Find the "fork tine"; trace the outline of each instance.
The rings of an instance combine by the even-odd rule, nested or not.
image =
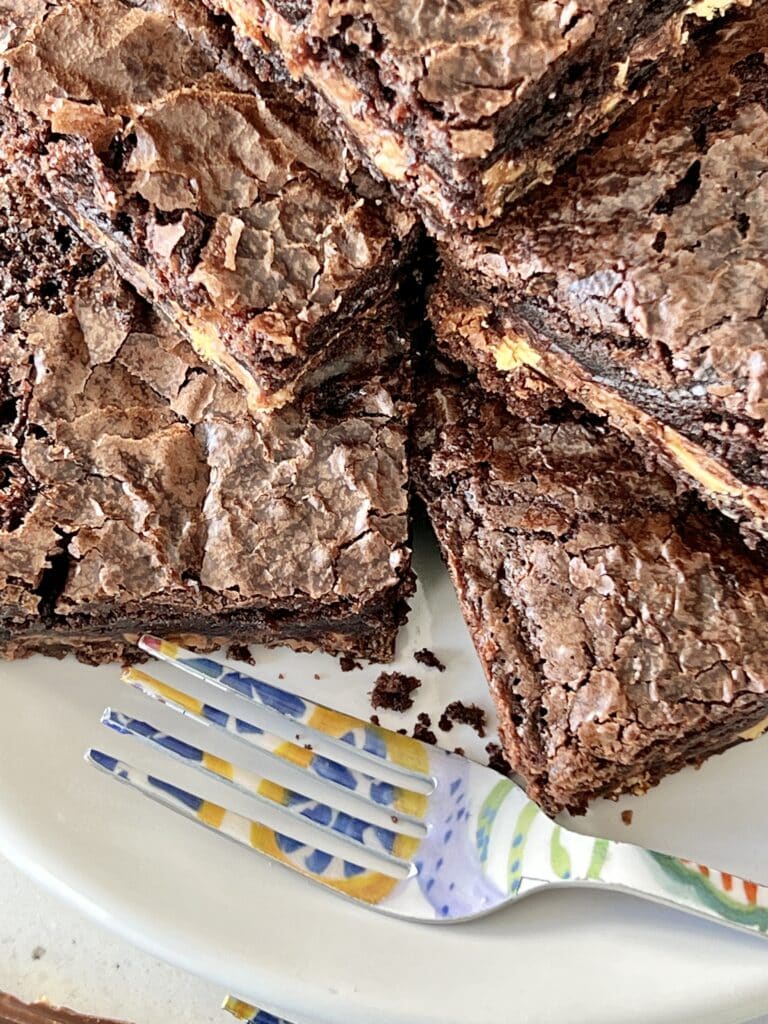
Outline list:
[[[184,817],[287,866],[323,885],[354,898],[374,905],[384,900],[407,875],[394,864],[383,863],[382,870],[368,869],[352,860],[348,860],[307,845],[289,834],[277,831],[154,776],[149,775],[122,761],[94,748],[86,750],[86,760],[97,768]]]
[[[243,743],[305,770],[323,781],[367,804],[371,803],[394,809],[403,822],[408,822],[415,828],[421,828],[427,802],[426,795],[381,781],[324,757],[319,753],[279,737],[210,705],[201,702],[182,691],[161,682],[142,670],[132,667],[123,671],[122,679],[145,695],[202,724],[214,727]]]
[[[212,659],[197,655],[174,643],[144,634],[137,643],[143,651],[221,689],[225,689],[256,705],[276,712],[322,734],[339,750],[352,748],[357,755],[379,765],[384,762],[395,770],[431,786],[434,781],[429,772],[429,750],[421,741],[394,733],[365,721],[342,713],[264,682],[253,676],[234,670]]]
[[[353,816],[242,768],[169,734],[163,732],[152,725],[108,708],[101,719],[103,724],[124,735],[133,736],[175,758],[261,801],[277,805],[293,817],[310,822],[322,833],[332,831],[361,847],[373,851],[386,859],[403,864],[418,848],[418,839],[407,837],[391,827],[384,827]]]

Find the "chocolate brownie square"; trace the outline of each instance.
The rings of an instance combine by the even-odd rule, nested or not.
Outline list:
[[[181,334],[117,277],[106,258],[85,246],[67,224],[6,177],[0,181],[0,655],[9,658],[41,652],[99,662],[132,653],[131,636],[146,630],[189,640],[278,644],[388,660],[413,587],[408,540],[406,428],[410,402],[409,357],[395,305],[364,321],[370,348],[359,364],[328,380],[304,401],[255,419],[248,414],[243,394],[204,364]]]
[[[764,552],[750,551],[731,521],[706,507],[692,492],[681,494],[670,476],[647,467],[623,435],[532,373],[518,375],[516,392],[505,400],[491,396],[465,373],[445,367],[423,383],[415,420],[414,478],[436,532],[499,713],[505,755],[547,813],[583,811],[593,797],[645,790],[666,775],[755,735],[768,724],[768,567]]]

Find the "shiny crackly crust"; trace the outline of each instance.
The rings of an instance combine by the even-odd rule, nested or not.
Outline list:
[[[505,350],[494,353],[498,371],[514,374],[516,359],[509,349],[534,351],[526,359],[596,410],[608,412],[618,426],[654,447],[686,482],[696,481],[708,499],[758,534],[768,536],[768,151],[768,17],[757,10],[706,47],[679,91],[661,103],[644,102],[611,132],[603,144],[577,160],[570,171],[545,192],[536,192],[497,227],[444,247],[449,286],[493,310],[497,328],[508,335]],[[489,361],[478,333],[476,349],[481,362]]]
[[[8,75],[1,143],[18,172],[64,211],[92,244],[106,249],[131,283],[163,308],[187,334],[200,355],[223,367],[248,392],[251,408],[276,407],[289,400],[306,375],[336,352],[339,330],[362,309],[386,298],[394,286],[405,239],[413,221],[375,194],[374,186],[326,139],[307,111],[280,89],[261,85],[239,60],[227,32],[215,23],[200,5],[181,0],[50,0],[32,20],[22,0],[3,0],[22,13],[4,56]]]
[[[313,399],[254,421],[247,413],[243,396],[198,360],[185,340],[129,289],[48,210],[5,180],[0,187],[0,416],[0,649],[6,657],[70,649],[91,662],[112,658],[124,651],[124,636],[150,628],[166,634],[200,634],[389,658],[411,585],[407,512],[405,434],[408,357],[393,308],[364,323],[373,354],[359,365],[340,366],[341,379],[317,379]]]
[[[438,376],[426,385],[416,413],[414,473],[453,576],[465,615],[499,709],[506,755],[527,782],[530,794],[550,812],[583,810],[593,796],[643,790],[669,772],[724,749],[768,715],[768,576],[764,559],[747,548],[733,527],[689,496],[679,495],[670,476],[646,467],[624,438],[534,374],[521,375],[509,407],[460,374]]]
[[[746,0],[714,2],[594,0],[579,2],[511,0],[428,0],[415,6],[386,0],[360,0],[352,5],[332,0],[204,0],[212,8],[227,12],[243,37],[257,42],[277,74],[289,73],[309,85],[336,116],[339,130],[404,197],[414,200],[435,231],[450,231],[459,223],[474,227],[498,216],[505,202],[514,200],[539,181],[550,180],[557,165],[604,129],[639,95],[657,71],[677,70],[683,44],[695,26]]]

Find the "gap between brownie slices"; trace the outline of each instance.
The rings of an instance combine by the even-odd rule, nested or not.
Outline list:
[[[289,17],[281,13],[279,4],[265,0],[203,0],[211,9],[226,12],[240,32],[239,46],[246,57],[277,80],[306,81],[314,90],[324,119],[330,119],[371,168],[389,181],[403,198],[414,201],[433,233],[446,235],[458,224],[473,229],[490,223],[511,203],[537,184],[551,181],[558,166],[593,136],[600,134],[632,103],[636,101],[653,78],[676,69],[689,36],[731,8],[749,6],[753,0],[670,0],[662,12],[649,5],[615,12],[585,46],[569,48],[526,90],[507,88],[508,103],[494,114],[475,120],[455,116],[451,127],[439,101],[426,103],[413,82],[403,85],[398,74],[397,43],[391,44],[376,24],[375,14],[363,11],[354,30],[370,34],[378,46],[374,63],[359,45],[346,45],[343,34],[313,38],[304,30],[313,4],[305,3]],[[391,116],[394,102],[407,113],[396,128]],[[606,50],[613,60],[600,59]]]

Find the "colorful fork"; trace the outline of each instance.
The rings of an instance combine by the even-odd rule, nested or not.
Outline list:
[[[630,845],[573,833],[548,818],[513,782],[464,758],[325,707],[166,641],[144,635],[138,644],[143,651],[237,698],[237,716],[164,683],[138,667],[126,669],[122,678],[143,694],[203,724],[232,741],[232,758],[226,760],[122,712],[106,709],[102,721],[113,730],[143,742],[251,797],[254,814],[246,817],[130,765],[102,751],[90,749],[85,756],[94,765],[182,815],[259,852],[348,897],[395,916],[425,922],[459,922],[487,914],[525,894],[556,884],[619,890],[709,918],[721,924],[763,934],[768,930],[768,888],[694,863]],[[305,784],[292,788],[237,764],[237,748],[261,751],[276,768],[278,760],[299,768]],[[261,823],[258,808],[267,805],[279,815],[279,828]],[[266,712],[274,732],[257,722]]]

